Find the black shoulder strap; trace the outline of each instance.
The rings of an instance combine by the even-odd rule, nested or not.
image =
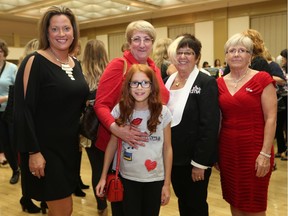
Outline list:
[[[4,61],[4,63],[1,69],[0,74],[0,78],[4,70],[6,65],[6,61]]]

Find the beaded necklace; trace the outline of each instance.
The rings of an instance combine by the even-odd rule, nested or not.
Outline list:
[[[69,62],[69,54],[67,57],[67,61],[65,62],[61,61],[59,58],[58,59],[56,55],[51,48],[49,50],[56,60],[56,61],[60,63],[61,65],[62,70],[65,71],[65,72],[71,80],[75,80],[74,76],[73,75],[73,68],[70,67]]]

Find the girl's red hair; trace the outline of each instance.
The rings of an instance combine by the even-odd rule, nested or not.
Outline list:
[[[149,66],[142,64],[134,64],[129,70],[126,75],[126,77],[123,83],[122,89],[122,93],[121,98],[119,103],[120,111],[120,116],[116,119],[116,123],[120,126],[132,121],[132,116],[135,105],[135,100],[130,93],[130,87],[129,82],[131,81],[134,74],[140,72],[144,73],[151,81],[151,92],[148,98],[148,106],[150,113],[150,118],[147,122],[147,126],[148,130],[152,133],[156,131],[157,126],[160,122],[159,117],[162,111],[162,103],[160,97],[160,93],[158,81],[156,78],[155,73]]]

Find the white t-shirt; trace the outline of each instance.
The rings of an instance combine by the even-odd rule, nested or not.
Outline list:
[[[157,127],[156,132],[151,134],[147,128],[147,121],[150,117],[150,113],[149,110],[143,111],[134,110],[132,120],[137,118],[141,118],[142,122],[138,126],[142,132],[146,132],[150,134],[148,142],[145,142],[145,146],[140,146],[136,149],[132,147],[123,141],[122,143],[122,147],[120,165],[120,172],[123,177],[130,180],[141,182],[150,182],[164,180],[164,172],[163,153],[164,133],[164,129],[171,120],[172,118],[171,114],[168,108],[163,105],[162,113],[159,118],[161,123]],[[119,105],[117,104],[112,111],[112,114],[116,119],[119,115]]]

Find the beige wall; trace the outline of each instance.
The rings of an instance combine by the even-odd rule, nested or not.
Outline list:
[[[245,17],[229,18],[228,21],[228,38],[237,33],[242,32],[249,28],[250,27],[249,22],[249,16],[243,16]]]
[[[209,65],[213,65],[214,59],[214,40],[213,36],[214,28],[213,21],[206,21],[208,22],[203,22],[195,23],[195,37],[199,39],[200,40],[202,45],[202,49],[201,53],[202,53],[201,59],[199,65],[201,68],[204,61],[208,61]]]
[[[287,0],[275,0],[271,1],[227,8],[223,8],[209,11],[205,11],[194,13],[170,17],[160,18],[149,20],[155,27],[158,35],[157,40],[161,37],[167,37],[169,27],[177,25],[190,24],[195,26],[195,34],[197,38],[199,38],[203,45],[202,60],[207,59],[212,66],[215,58],[220,58],[222,64],[224,60],[223,47],[228,37],[237,32],[240,32],[250,27],[250,21],[251,17],[282,12],[287,12]],[[15,44],[10,48],[11,52],[8,58],[16,58],[23,53],[21,50],[12,48],[22,47],[25,45],[22,43],[36,37],[37,33],[37,24],[35,23],[12,23],[12,21],[8,23],[0,20],[0,26],[7,25],[11,26],[5,29],[5,35],[13,34],[13,38],[10,44]],[[87,40],[94,38],[100,39],[105,43],[108,51],[108,36],[112,34],[124,33],[128,23],[121,23],[123,24],[80,30],[82,48],[83,50]],[[286,47],[287,45],[287,32],[286,34]],[[3,31],[1,30],[1,36]],[[14,26],[17,24],[18,27]]]
[[[22,56],[24,52],[24,48],[16,47],[9,47],[9,53],[7,57],[7,59],[12,60],[17,60]]]
[[[158,27],[155,28],[157,36],[156,37],[156,41],[153,43],[155,44],[157,43],[157,39],[158,40],[161,38],[167,38],[168,36],[168,30],[167,26],[163,26],[165,27],[160,27],[156,28]]]
[[[96,36],[96,38],[97,40],[101,40],[105,45],[106,50],[108,50],[108,39],[107,35],[100,35]]]
[[[250,21],[251,17],[282,12],[287,12],[287,0],[275,0],[271,1],[251,4],[242,6],[238,6],[194,13],[148,20],[153,24],[156,29],[160,29],[161,33],[157,36],[158,40],[161,36],[166,37],[165,30],[172,26],[183,25],[188,24],[201,26],[201,22],[213,22],[213,47],[209,47],[209,51],[203,46],[207,44],[210,46],[211,41],[204,39],[209,36],[205,34],[200,39],[203,45],[202,60],[209,59],[209,62],[212,66],[215,58],[219,58],[223,64],[224,60],[223,47],[229,37],[236,32],[241,32],[250,27]],[[119,25],[108,26],[90,29],[86,29],[80,32],[82,36],[93,37],[98,34],[116,34],[122,32],[123,34],[128,23]],[[199,32],[201,31],[198,27]]]
[[[24,23],[12,21],[8,21],[0,19],[0,37],[5,40],[8,44],[9,46],[18,47],[24,47],[27,42],[32,39],[37,37],[38,34],[37,23]]]

